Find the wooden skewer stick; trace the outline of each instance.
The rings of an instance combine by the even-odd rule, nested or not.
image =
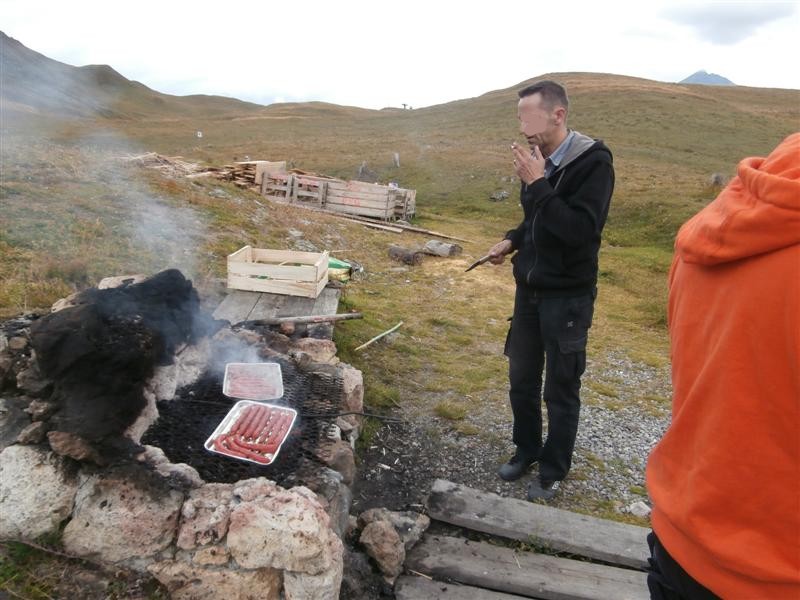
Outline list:
[[[242,321],[231,326],[236,327],[246,325],[250,326],[255,325],[279,325],[284,323],[307,324],[325,323],[345,320],[358,319],[363,318],[363,314],[359,312],[345,313],[330,315],[321,315],[267,318]]]
[[[378,340],[390,334],[396,330],[403,325],[403,321],[400,321],[399,323],[390,329],[378,335],[361,345],[356,348],[355,347],[355,351],[359,351],[373,343]]]

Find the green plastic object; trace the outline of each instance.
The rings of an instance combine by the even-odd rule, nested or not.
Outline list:
[[[333,268],[334,269],[350,269],[351,265],[344,261],[339,260],[335,258],[329,257],[328,265],[329,269]]]
[[[337,280],[342,282],[346,282],[350,280],[351,265],[344,261],[329,257],[328,266],[328,275],[329,279]]]

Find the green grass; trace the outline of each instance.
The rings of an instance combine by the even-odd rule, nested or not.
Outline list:
[[[618,398],[619,394],[617,390],[614,386],[602,382],[598,382],[589,380],[585,382],[586,386],[593,391],[598,394],[610,398]]]
[[[467,415],[468,409],[461,403],[454,402],[450,400],[444,400],[437,403],[433,408],[434,413],[438,416],[451,421],[460,421]]]

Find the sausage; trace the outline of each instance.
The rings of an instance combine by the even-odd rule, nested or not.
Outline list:
[[[243,442],[229,437],[229,442],[232,448],[241,453],[246,455],[247,457],[262,463],[263,464],[269,464],[272,460],[272,456],[266,456],[259,452],[261,449],[259,444]]]
[[[240,458],[250,458],[245,454],[233,449],[226,445],[225,446],[225,442],[228,441],[228,438],[224,436],[218,436],[213,442],[214,447],[221,453]]]
[[[266,443],[277,431],[280,427],[282,422],[286,419],[287,413],[279,409],[274,409],[272,412],[272,417],[270,421],[264,429],[260,433],[258,440],[261,443]]]
[[[239,417],[236,421],[233,426],[229,431],[230,434],[240,434],[247,427],[253,416],[255,406],[249,404],[242,412]]]
[[[258,412],[256,418],[252,421],[251,425],[246,432],[245,437],[249,439],[253,439],[257,437],[258,433],[267,421],[269,417],[270,410],[264,406],[260,406],[256,408]]]

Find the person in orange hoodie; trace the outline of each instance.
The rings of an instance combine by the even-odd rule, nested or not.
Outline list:
[[[672,421],[664,436],[651,453],[645,474],[652,503],[651,568],[648,578],[652,598],[800,599],[800,132],[786,138],[767,158],[746,158],[739,163],[736,176],[714,201],[683,225],[677,236],[669,283],[668,319],[671,342],[673,394]]]

